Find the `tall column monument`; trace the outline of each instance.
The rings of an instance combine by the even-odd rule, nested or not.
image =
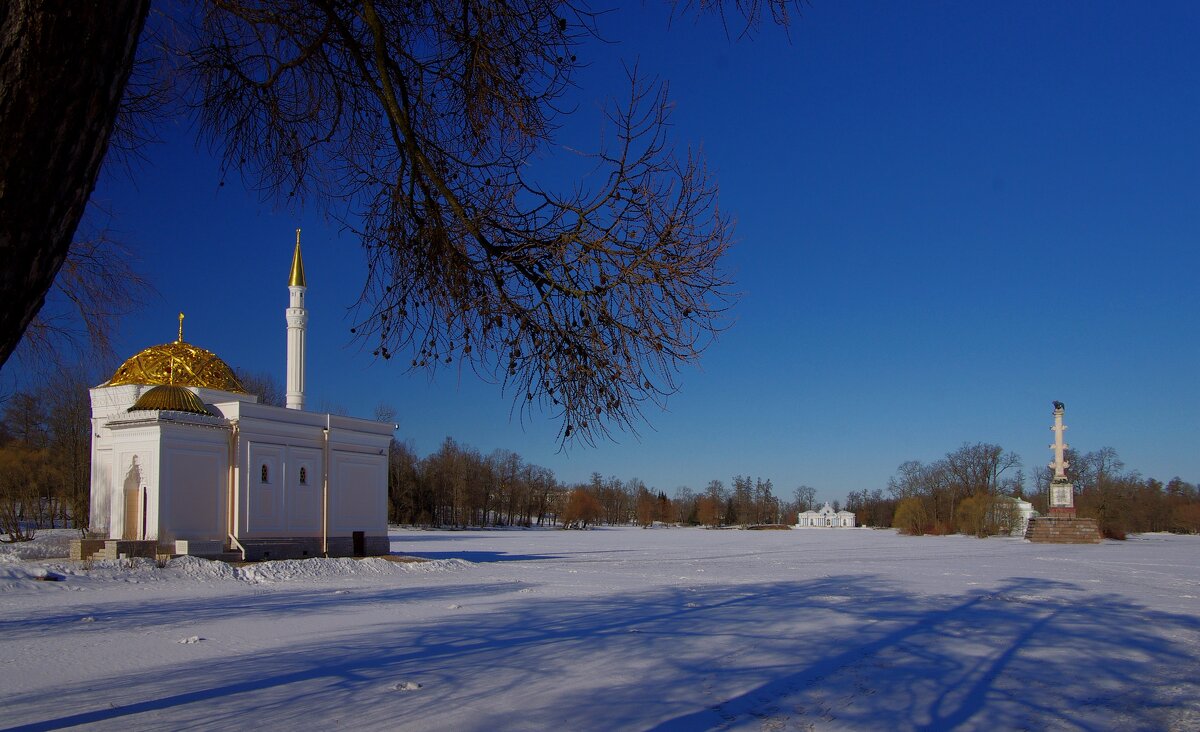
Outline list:
[[[1068,446],[1063,439],[1063,432],[1067,429],[1063,422],[1065,407],[1061,401],[1053,401],[1054,423],[1051,428],[1055,435],[1054,443],[1050,446],[1055,458],[1049,465],[1053,472],[1049,488],[1048,516],[1035,516],[1029,522],[1025,537],[1029,541],[1037,543],[1100,543],[1102,539],[1096,519],[1076,517],[1073,486],[1066,473],[1069,464],[1064,457]]]
[[[1049,465],[1054,471],[1050,486],[1049,512],[1051,516],[1075,517],[1076,513],[1073,498],[1073,486],[1065,472],[1069,464],[1065,459],[1065,450],[1069,447],[1063,440],[1063,433],[1067,428],[1063,423],[1065,405],[1060,401],[1053,401],[1054,424],[1050,428],[1055,434],[1055,441],[1050,447],[1054,454],[1054,460]]]

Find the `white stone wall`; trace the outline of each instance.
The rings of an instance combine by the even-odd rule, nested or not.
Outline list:
[[[113,465],[108,538],[150,539],[156,537],[158,528],[158,499],[157,495],[159,463],[157,429],[148,427],[113,430]]]
[[[238,459],[235,476],[239,499],[234,511],[238,539],[321,537],[323,532],[325,459],[329,459],[328,512],[328,535],[332,537],[359,531],[386,536],[386,480],[387,450],[391,437],[392,425],[366,420],[239,402],[212,405],[238,426]],[[267,466],[268,482],[262,482],[262,466]],[[302,468],[306,476],[302,484],[300,479]]]
[[[224,537],[226,533],[226,508],[229,471],[229,429],[167,423],[162,426],[162,444],[159,486],[160,515],[161,523],[156,537],[161,543],[182,539],[200,540]]]
[[[392,432],[390,424],[256,404],[256,397],[206,389],[194,389],[216,417],[166,412],[126,412],[148,386],[93,388],[92,491],[91,529],[110,538],[122,538],[128,525],[130,536],[168,543],[177,540],[224,540],[231,527],[238,539],[321,538],[323,531],[326,465],[328,459],[328,534],[331,538],[363,531],[369,536],[386,537],[387,488],[386,484],[387,454]],[[262,480],[262,467],[267,466],[267,480]],[[234,502],[228,505],[232,487]]]
[[[120,416],[131,406],[146,387],[134,385],[113,387],[97,387],[90,390],[91,412],[91,493],[89,526],[91,531],[110,536],[114,506],[115,481],[113,463],[113,443],[112,434],[106,423],[115,417]]]
[[[330,491],[331,495],[329,530],[331,535],[349,535],[356,531],[363,531],[370,535],[386,534],[387,499],[386,490],[386,456],[373,455],[339,450],[331,455]]]

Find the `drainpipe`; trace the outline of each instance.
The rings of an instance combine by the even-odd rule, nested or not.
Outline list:
[[[328,501],[329,479],[329,444],[331,421],[331,415],[326,413],[326,426],[323,431],[323,489],[322,512],[322,552],[325,557],[329,557],[328,544]]]

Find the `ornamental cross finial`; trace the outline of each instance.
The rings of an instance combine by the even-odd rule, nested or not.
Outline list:
[[[297,227],[296,232],[296,245],[299,246],[300,242],[301,229]]]
[[[183,342],[183,329],[184,313],[180,312],[178,317],[179,321],[179,326],[177,342]]]

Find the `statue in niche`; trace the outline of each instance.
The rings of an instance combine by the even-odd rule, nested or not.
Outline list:
[[[138,457],[134,455],[123,482],[123,525],[122,538],[133,540],[141,538],[141,478]]]

